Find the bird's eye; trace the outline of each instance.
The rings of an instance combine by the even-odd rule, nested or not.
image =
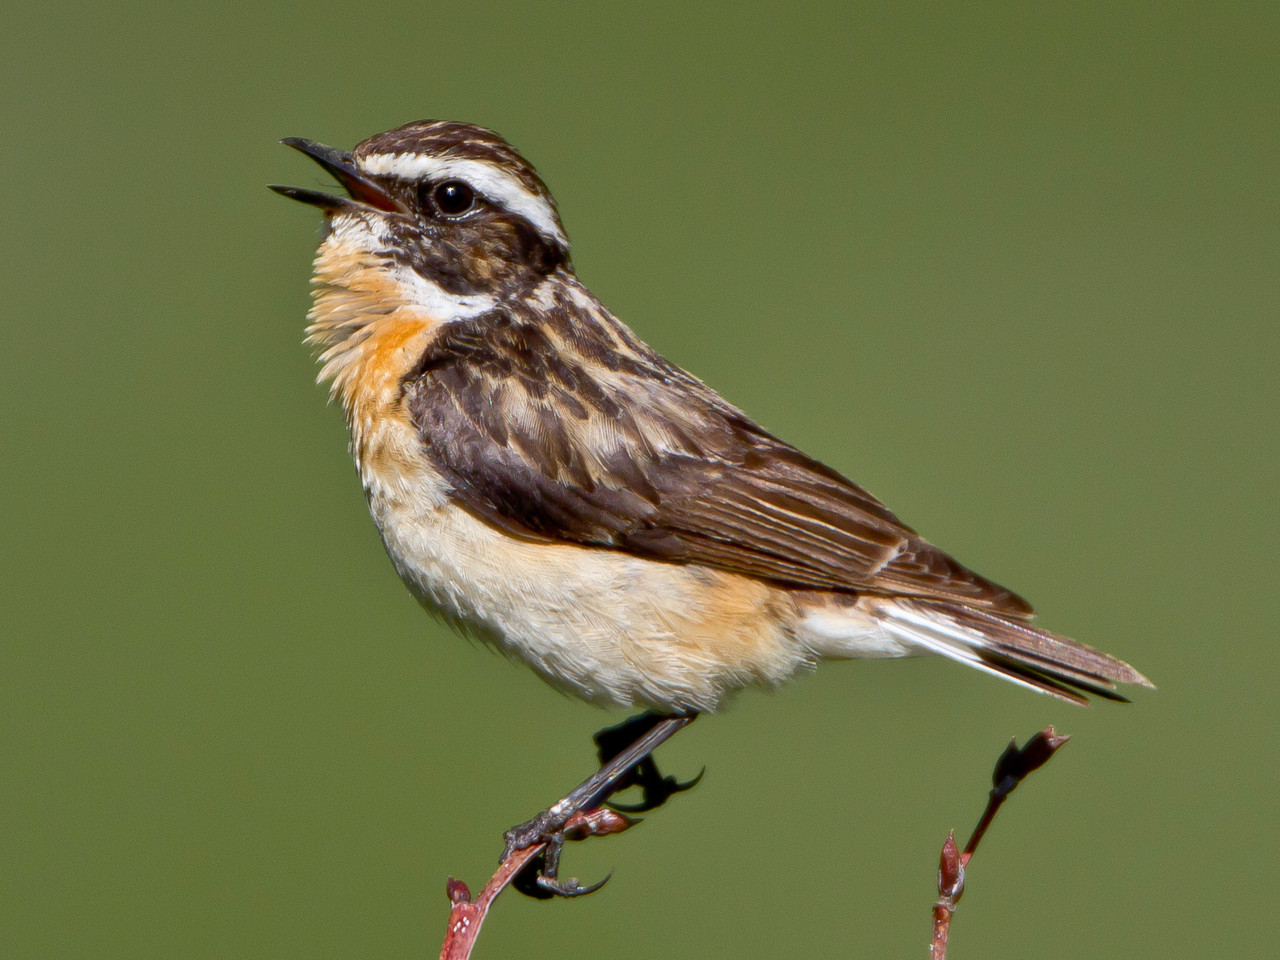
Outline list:
[[[471,211],[476,206],[476,193],[470,185],[460,180],[449,180],[436,185],[430,194],[435,207],[442,215],[450,217],[459,217]]]

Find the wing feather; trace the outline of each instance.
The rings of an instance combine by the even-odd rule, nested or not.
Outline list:
[[[523,316],[513,307],[446,326],[404,383],[405,400],[427,453],[467,509],[514,536],[616,549],[656,560],[700,564],[799,587],[923,597],[960,602],[973,609],[1024,619],[1032,609],[1017,596],[967,569],[914,533],[867,491],[768,433],[700,382],[644,346],[604,309],[553,312],[562,323],[547,323],[547,314]]]

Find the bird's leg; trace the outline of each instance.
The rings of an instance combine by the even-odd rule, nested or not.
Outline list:
[[[697,714],[668,716],[645,714],[601,734],[612,735],[615,730],[620,736],[634,723],[638,732],[628,744],[617,750],[607,749],[608,758],[598,771],[551,806],[527,822],[508,830],[505,835],[506,843],[503,860],[513,851],[541,842],[549,842],[551,836],[559,832],[574,813],[595,808],[615,792],[636,782],[628,778],[634,767],[641,763],[660,745],[693,720]],[[606,755],[606,747],[601,745],[601,755]]]
[[[634,804],[620,804],[609,800],[610,807],[625,813],[642,813],[659,807],[676,794],[691,789],[700,782],[706,768],[689,781],[679,781],[673,776],[662,776],[651,753],[644,757],[624,774],[611,791],[612,796],[631,786],[638,786],[642,792],[641,802]],[[617,725],[600,730],[594,737],[602,767],[664,718],[651,712],[633,717]]]
[[[645,780],[630,779],[634,768],[649,758],[652,751],[696,718],[696,714],[668,716],[645,714],[596,736],[601,755],[611,754],[598,771],[551,806],[527,822],[505,832],[504,862],[512,852],[540,843],[547,845],[546,851],[531,863],[532,881],[524,877],[514,885],[533,896],[576,896],[595,891],[603,882],[583,887],[576,879],[559,880],[557,875],[566,822],[576,813],[597,808],[617,791],[633,784],[644,786]],[[632,739],[618,750],[611,749],[630,734]],[[601,735],[613,736],[607,748],[600,740]],[[653,777],[659,784],[664,782],[653,767]],[[684,790],[688,787],[673,782],[674,786]],[[668,789],[667,798],[679,789]],[[646,789],[645,800],[649,801],[650,793]]]

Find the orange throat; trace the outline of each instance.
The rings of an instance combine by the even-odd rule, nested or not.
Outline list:
[[[339,398],[352,434],[352,451],[359,464],[366,460],[379,424],[407,416],[401,410],[401,384],[444,321],[412,301],[411,292],[383,257],[365,250],[350,248],[335,231],[322,243],[316,258],[307,342],[317,349],[321,368],[317,381],[329,383],[331,396]]]

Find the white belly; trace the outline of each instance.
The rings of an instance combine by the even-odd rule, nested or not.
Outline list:
[[[424,463],[408,478],[399,457],[394,477],[376,464],[387,460],[374,456],[361,464],[370,509],[399,575],[424,605],[532,667],[554,685],[594,703],[668,710],[712,710],[728,694],[747,685],[773,686],[815,661],[795,636],[796,609],[785,592],[754,580],[704,568],[648,561],[605,549],[525,541],[504,534],[446,499],[442,484]]]

